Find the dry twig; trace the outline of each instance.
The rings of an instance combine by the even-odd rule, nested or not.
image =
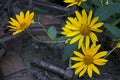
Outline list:
[[[41,68],[49,71],[56,74],[57,75],[62,76],[60,77],[65,77],[71,79],[73,76],[73,74],[71,70],[70,73],[69,73],[62,69],[58,67],[51,64],[45,62],[39,59],[33,59],[32,62],[33,65]]]

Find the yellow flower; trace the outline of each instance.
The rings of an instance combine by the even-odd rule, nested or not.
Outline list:
[[[107,51],[103,51],[98,53],[97,52],[101,46],[102,45],[96,45],[98,46],[94,45],[93,44],[90,48],[86,48],[83,44],[82,49],[82,50],[84,54],[80,53],[81,52],[74,51],[74,55],[77,55],[75,57],[71,57],[71,60],[76,61],[77,61],[73,66],[72,64],[71,68],[75,68],[75,73],[77,76],[78,74],[80,78],[82,76],[86,73],[84,72],[87,72],[89,77],[91,78],[92,76],[93,71],[97,73],[99,76],[100,72],[99,69],[95,66],[97,65],[102,66],[106,64],[106,62],[107,62],[109,61],[101,57],[105,57],[103,56],[107,55]]]
[[[102,30],[98,29],[100,27],[105,23],[101,22],[95,23],[98,21],[98,17],[94,17],[92,20],[92,16],[93,12],[94,11],[90,10],[88,17],[86,11],[84,10],[82,10],[82,14],[81,14],[77,11],[75,11],[76,16],[75,18],[71,17],[68,17],[68,20],[67,20],[65,25],[62,29],[64,30],[60,33],[64,35],[65,35],[65,36],[70,38],[71,36],[72,38],[70,42],[70,44],[72,44],[78,41],[79,41],[78,43],[78,47],[79,49],[82,45],[84,40],[86,41],[85,43],[87,47],[90,42],[90,38],[94,44],[95,43],[99,40],[98,39],[95,33],[93,32],[102,32]]]
[[[22,11],[20,13],[19,15],[16,15],[16,19],[13,18],[10,18],[11,21],[8,22],[12,25],[8,26],[10,28],[9,31],[13,31],[13,35],[15,35],[20,33],[29,27],[32,21],[34,16],[34,12],[30,13],[30,11],[28,10],[25,15]],[[17,19],[17,20],[16,20]]]
[[[80,6],[81,4],[82,3],[88,0],[64,0],[65,3],[71,3],[66,7],[74,6],[72,5],[76,5]]]
[[[120,43],[119,41],[116,45],[117,48],[120,48]]]

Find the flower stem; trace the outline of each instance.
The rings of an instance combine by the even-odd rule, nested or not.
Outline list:
[[[38,24],[41,25],[41,26],[44,30],[47,36],[52,40],[52,39],[49,35],[47,31],[47,30],[44,25],[42,25],[39,21],[39,17],[38,20]]]
[[[30,33],[28,29],[26,29],[26,32],[34,39],[39,42],[46,43],[40,39],[37,38],[37,37]]]
[[[25,30],[28,34],[29,35],[34,39],[39,42],[44,43],[61,43],[66,41],[59,41],[55,40],[49,41],[44,41],[39,38],[38,38],[32,34],[30,33],[28,29]]]
[[[118,47],[116,46],[110,51],[109,52],[104,58],[106,58]]]
[[[101,0],[101,4],[103,8],[104,5],[103,0]]]

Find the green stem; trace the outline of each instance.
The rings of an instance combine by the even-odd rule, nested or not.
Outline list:
[[[52,39],[49,35],[47,31],[47,30],[44,25],[42,25],[39,21],[39,17],[38,20],[38,24],[41,25],[41,26],[44,30],[47,36],[52,40]]]
[[[103,8],[104,5],[103,0],[101,0],[101,4]]]
[[[116,46],[110,51],[109,52],[104,58],[106,58],[118,47]]]
[[[29,32],[28,28],[26,31],[26,32],[34,39],[39,42],[46,43],[61,43],[66,41],[58,41],[54,40],[50,41],[44,41],[38,38]]]
[[[33,39],[34,39],[39,42],[45,43],[45,42],[39,39],[29,32],[28,28],[26,31]]]

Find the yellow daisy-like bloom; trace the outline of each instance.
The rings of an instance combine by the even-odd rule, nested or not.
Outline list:
[[[64,0],[65,3],[71,3],[66,7],[69,7],[75,5],[76,5],[80,6],[81,4],[82,3],[88,1],[86,0]]]
[[[82,45],[85,38],[86,43],[85,41],[85,43],[87,46],[90,42],[90,38],[94,44],[95,43],[99,40],[98,39],[95,33],[93,32],[102,32],[102,30],[98,29],[100,27],[105,23],[101,22],[95,23],[98,21],[98,17],[94,17],[92,20],[92,16],[93,12],[94,11],[90,10],[88,17],[86,11],[84,10],[82,10],[82,14],[81,14],[77,11],[75,11],[76,16],[75,18],[71,17],[68,17],[68,20],[67,20],[65,25],[62,29],[64,30],[60,33],[64,35],[66,35],[64,36],[71,38],[69,37],[74,37],[70,40],[70,44],[72,44],[78,41],[79,39],[78,47],[79,49]]]
[[[13,35],[19,34],[20,33],[29,27],[32,21],[34,16],[34,12],[30,13],[29,9],[26,13],[25,15],[22,11],[21,11],[19,15],[17,14],[16,16],[17,20],[13,18],[10,18],[11,22],[10,20],[9,22],[11,25],[7,27],[12,28],[8,30],[11,31],[13,31]]]
[[[78,74],[80,78],[82,76],[86,73],[84,72],[87,72],[89,77],[91,78],[92,77],[92,73],[93,71],[97,73],[99,76],[100,72],[99,69],[95,66],[97,65],[102,66],[106,64],[106,62],[107,62],[109,61],[103,58],[101,58],[107,55],[107,51],[103,51],[98,53],[97,52],[101,46],[102,45],[96,45],[98,46],[93,45],[89,48],[90,47],[86,48],[83,44],[82,49],[82,50],[84,54],[80,53],[81,52],[74,51],[74,55],[77,55],[75,57],[71,57],[71,60],[76,61],[77,61],[73,66],[72,64],[71,68],[75,68],[75,73],[77,76]]]

